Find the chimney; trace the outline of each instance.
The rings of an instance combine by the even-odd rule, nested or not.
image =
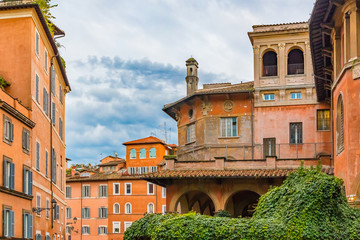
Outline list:
[[[198,63],[195,59],[191,57],[186,61],[187,73],[186,79],[187,89],[187,96],[194,94],[195,92],[198,88],[198,80],[199,82],[198,73]]]

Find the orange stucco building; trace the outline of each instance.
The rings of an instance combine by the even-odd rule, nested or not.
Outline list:
[[[56,28],[54,34],[50,32],[38,4],[15,2],[0,3],[0,30],[4,36],[0,40],[0,56],[7,56],[0,59],[0,76],[8,83],[2,86],[0,96],[3,109],[1,118],[3,127],[0,131],[3,139],[0,150],[2,165],[1,163],[0,171],[5,178],[1,178],[0,202],[2,206],[0,217],[0,236],[16,239],[48,239],[53,238],[64,239],[65,235],[64,227],[65,221],[65,151],[65,94],[70,91],[69,83],[53,36],[59,37],[65,35],[60,29]]]
[[[67,178],[66,188],[67,200],[67,234],[73,239],[122,239],[126,229],[133,222],[142,217],[147,213],[164,213],[166,210],[166,192],[164,188],[142,180],[141,176],[149,172],[155,172],[164,169],[164,156],[169,155],[174,155],[176,152],[176,145],[169,145],[157,138],[152,136],[145,138],[123,143],[126,147],[126,154],[125,159],[109,156],[101,160],[101,164],[92,169],[78,169],[78,171],[71,169]]]
[[[310,21],[310,39],[318,100],[324,102],[331,103],[332,125],[332,132],[334,155],[334,162],[335,176],[344,179],[346,193],[349,201],[359,206],[360,198],[360,107],[359,96],[360,88],[360,66],[359,62],[360,56],[360,2],[355,0],[335,1],[330,1],[316,0]]]
[[[150,173],[142,178],[166,188],[167,194],[167,211],[185,213],[191,210],[204,214],[211,215],[221,210],[228,210],[232,216],[251,216],[260,196],[267,192],[271,185],[280,185],[288,174],[300,166],[302,160],[305,166],[316,166],[320,160],[326,173],[333,174],[332,147],[330,125],[330,105],[317,101],[312,68],[312,62],[309,41],[308,22],[298,23],[253,26],[253,31],[248,33],[254,50],[254,82],[236,83],[203,84],[203,89],[198,89],[198,63],[193,57],[186,61],[187,71],[186,78],[187,96],[173,103],[165,105],[163,110],[177,122],[179,144],[177,157],[166,159],[166,170],[154,173]]]

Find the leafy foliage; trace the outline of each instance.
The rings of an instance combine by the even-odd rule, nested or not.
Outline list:
[[[221,210],[217,212],[213,215],[216,217],[231,217],[231,215],[228,211],[224,210]]]
[[[50,10],[53,8],[58,6],[57,4],[53,5],[51,4],[51,0],[34,0],[33,3],[37,3],[39,6],[44,16],[48,27],[53,36],[55,28],[51,20],[56,18],[51,14]]]
[[[161,240],[180,239],[199,240],[222,239],[325,239],[360,239],[360,211],[349,206],[346,199],[341,179],[321,173],[320,168],[314,169],[305,169],[301,167],[294,173],[290,174],[281,186],[273,188],[260,198],[258,206],[253,217],[249,219],[243,218],[216,217],[205,216],[192,212],[181,215],[170,214],[164,215],[155,214],[147,215],[133,224],[125,233],[124,240],[149,240],[154,239]]]
[[[1,75],[0,77],[0,86],[1,88],[5,88],[11,85],[11,84],[6,81]]]

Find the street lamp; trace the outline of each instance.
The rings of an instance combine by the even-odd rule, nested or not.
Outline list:
[[[51,203],[52,207],[50,208],[46,208],[36,207],[32,208],[32,212],[37,212],[35,213],[39,214],[44,210],[55,210],[57,203],[55,199],[52,199]]]

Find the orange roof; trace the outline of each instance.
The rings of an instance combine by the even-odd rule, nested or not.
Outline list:
[[[123,145],[130,145],[143,144],[156,143],[160,143],[164,145],[166,145],[166,143],[165,143],[161,140],[155,137],[151,136],[148,137],[140,139],[127,142],[123,143]]]
[[[173,148],[175,147],[175,148],[179,147],[175,144],[169,144],[167,145]]]

